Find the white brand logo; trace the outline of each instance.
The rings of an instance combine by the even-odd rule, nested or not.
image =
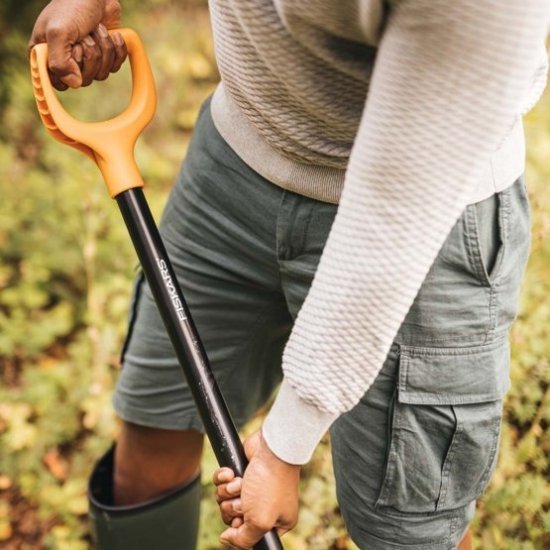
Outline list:
[[[165,285],[169,292],[174,310],[175,310],[180,321],[185,321],[186,317],[181,300],[178,298],[176,289],[173,281],[170,275],[165,260],[159,259],[157,263],[164,281]]]

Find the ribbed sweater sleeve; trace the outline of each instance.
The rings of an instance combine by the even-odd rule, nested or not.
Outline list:
[[[273,452],[288,463],[306,463],[323,434],[337,417],[354,406],[373,382],[381,368],[391,344],[445,238],[463,210],[490,157],[518,117],[540,59],[540,48],[545,38],[550,18],[549,0],[404,0],[394,2],[380,43],[366,105],[350,159],[339,209],[312,285],[286,347],[283,360],[284,378],[279,394],[263,425],[264,437]]]

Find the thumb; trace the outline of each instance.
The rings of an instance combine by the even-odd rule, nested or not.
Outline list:
[[[236,546],[240,548],[250,549],[258,542],[265,533],[264,531],[252,526],[245,521],[241,526],[237,528],[231,527],[227,529],[221,534],[220,539],[221,543]]]
[[[82,84],[82,75],[78,64],[72,55],[75,41],[69,33],[59,29],[47,34],[48,50],[48,68],[52,74],[71,88],[79,88]]]

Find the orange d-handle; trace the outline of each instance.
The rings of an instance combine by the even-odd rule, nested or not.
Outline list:
[[[76,120],[64,110],[57,97],[49,77],[47,63],[48,51],[47,44],[38,44],[32,50],[30,60],[34,93],[39,113],[47,130],[54,138],[83,152],[97,164],[103,176],[109,192],[112,197],[128,189],[143,186],[143,181],[134,158],[134,146],[140,134],[153,117],[156,107],[156,90],[150,65],[143,45],[137,33],[130,29],[116,29],[123,37],[128,50],[131,67],[133,84],[131,100],[126,110],[114,118],[106,121],[89,123]]]

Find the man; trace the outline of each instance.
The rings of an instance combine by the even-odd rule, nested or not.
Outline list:
[[[495,466],[503,397],[508,385],[507,332],[515,315],[518,289],[529,247],[529,216],[522,175],[524,160],[521,115],[535,103],[545,85],[546,61],[544,42],[550,20],[548,0],[357,0],[350,2],[282,0],[211,0],[211,11],[217,59],[223,83],[203,106],[187,157],[164,214],[160,227],[222,390],[239,425],[264,403],[282,378],[282,385],[261,430],[245,442],[250,464],[242,481],[224,468],[215,473],[220,508],[228,527],[221,540],[248,549],[273,526],[283,533],[296,525],[300,465],[307,462],[322,435],[330,428],[339,503],[349,532],[359,547],[369,549],[454,549],[463,536]],[[145,282],[139,279],[114,407],[124,421],[116,449],[101,460],[92,479],[92,511],[100,548],[195,548],[198,501],[197,475],[202,447],[202,427]],[[119,24],[120,5],[114,0],[53,0],[38,18],[31,42],[48,41],[51,76],[58,89],[87,85],[118,69],[126,56],[123,41],[105,30]]]

